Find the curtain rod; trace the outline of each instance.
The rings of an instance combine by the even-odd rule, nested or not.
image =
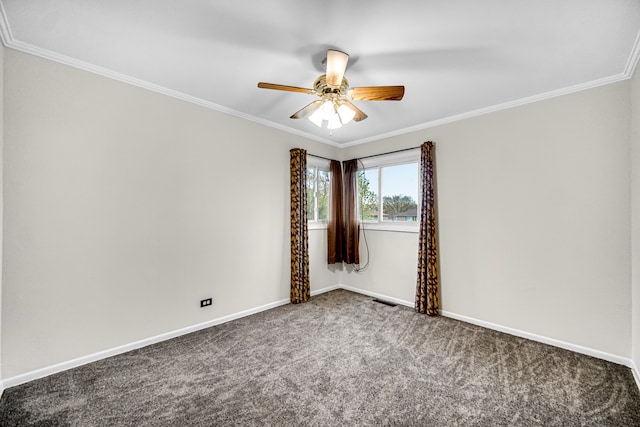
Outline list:
[[[310,156],[326,160],[331,161],[335,159],[331,159],[321,156],[309,153],[306,154],[309,156]]]
[[[419,149],[422,147],[420,146],[416,146],[418,147],[413,147],[402,149],[392,151],[388,152],[371,155],[358,158],[359,159],[363,159],[375,157],[380,156],[397,153],[407,151]],[[306,155],[310,156],[330,161],[334,160],[335,159],[330,159],[325,157],[309,153]]]
[[[391,154],[407,151],[412,150],[419,149],[422,147],[420,146],[416,147],[414,147],[392,151],[389,152],[376,154],[362,157],[358,158],[359,159],[364,159],[374,157]]]

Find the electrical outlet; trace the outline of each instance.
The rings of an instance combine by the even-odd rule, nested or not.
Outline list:
[[[212,306],[212,298],[208,298],[200,301],[200,307]]]

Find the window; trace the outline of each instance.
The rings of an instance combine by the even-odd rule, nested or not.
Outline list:
[[[308,157],[307,168],[307,216],[309,223],[323,224],[328,220],[329,216],[330,186],[329,162],[322,159]]]
[[[418,231],[419,173],[419,151],[410,151],[363,159],[358,175],[358,189],[360,216],[365,223],[381,226],[376,228],[403,231]]]
[[[382,178],[381,183],[381,192],[383,204],[383,220],[398,221],[417,221],[418,179],[418,166],[417,162],[385,167],[380,168]]]

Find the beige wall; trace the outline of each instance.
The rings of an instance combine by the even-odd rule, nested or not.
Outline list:
[[[289,148],[304,147],[319,155],[335,157],[335,148],[194,105],[9,49],[5,50],[5,243],[2,325],[2,361],[4,378],[281,300],[289,298]],[[313,266],[312,289],[339,282],[338,273]],[[312,233],[310,246],[315,253],[322,244],[318,233]],[[213,296],[213,307],[200,309],[199,300]]]
[[[631,313],[629,232],[630,204],[629,132],[630,114],[629,81],[618,83],[429,129],[362,146],[353,146],[341,154],[344,159],[418,145],[427,140],[435,140],[439,204],[442,296],[442,309],[448,312],[628,358],[630,354]],[[371,233],[371,256],[376,266],[364,273],[343,274],[343,283],[410,302],[414,300],[416,237],[391,233]]]
[[[632,106],[631,127],[632,131],[631,144],[631,167],[632,175],[631,180],[632,184],[631,195],[632,210],[631,219],[631,226],[632,230],[631,234],[632,300],[632,358],[636,366],[636,370],[640,369],[640,73],[636,71],[631,82]],[[640,375],[640,370],[635,372]]]
[[[3,374],[2,365],[2,327],[1,329],[2,318],[3,268],[2,270],[3,261],[2,253],[3,243],[3,208],[4,204],[3,189],[3,162],[2,157],[4,142],[4,98],[3,94],[4,90],[4,59],[5,49],[1,42],[0,45],[0,396],[1,396],[4,388],[2,382]]]
[[[365,242],[365,237],[368,244],[368,250],[369,264],[364,271],[356,272],[350,267],[346,268],[342,276],[342,283],[347,286],[357,288],[368,293],[377,294],[399,300],[408,305],[413,304],[415,295],[417,272],[418,233],[388,231],[367,229],[365,223],[365,230],[360,232],[360,259],[362,268],[367,260],[367,248]]]
[[[630,82],[623,82],[339,151],[335,148],[9,49],[4,51],[4,267],[2,289],[2,379],[287,298],[289,294],[288,149],[301,146],[318,155],[345,159],[416,146],[427,140],[435,141],[439,199],[443,310],[624,357],[638,359],[639,347],[638,251],[630,252]],[[310,230],[312,291],[340,283],[410,302],[414,299],[417,234],[368,231],[371,265],[363,274],[325,266],[326,230]],[[199,309],[199,299],[214,297],[213,308]],[[638,188],[633,186],[633,206],[639,204]],[[640,228],[634,215],[634,237]],[[634,149],[640,143],[634,131]],[[630,285],[633,265],[633,296]]]

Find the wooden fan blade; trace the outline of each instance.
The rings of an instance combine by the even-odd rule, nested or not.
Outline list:
[[[320,108],[324,101],[320,100],[316,100],[298,111],[291,116],[289,117],[292,119],[296,119],[305,118],[312,114],[314,112],[319,108]]]
[[[367,118],[369,116],[362,111],[349,101],[344,101],[344,105],[354,111],[356,114],[353,119],[353,121],[358,122]]]
[[[351,99],[356,100],[402,100],[404,93],[404,86],[378,86],[376,87],[358,87],[350,89],[349,92]]]
[[[335,50],[327,50],[326,69],[326,81],[328,85],[337,87],[341,85],[347,65],[349,57],[346,53]]]
[[[297,92],[309,94],[315,94],[314,90],[310,89],[284,85],[268,83],[263,82],[259,82],[258,85],[259,88],[287,91],[293,92]]]

